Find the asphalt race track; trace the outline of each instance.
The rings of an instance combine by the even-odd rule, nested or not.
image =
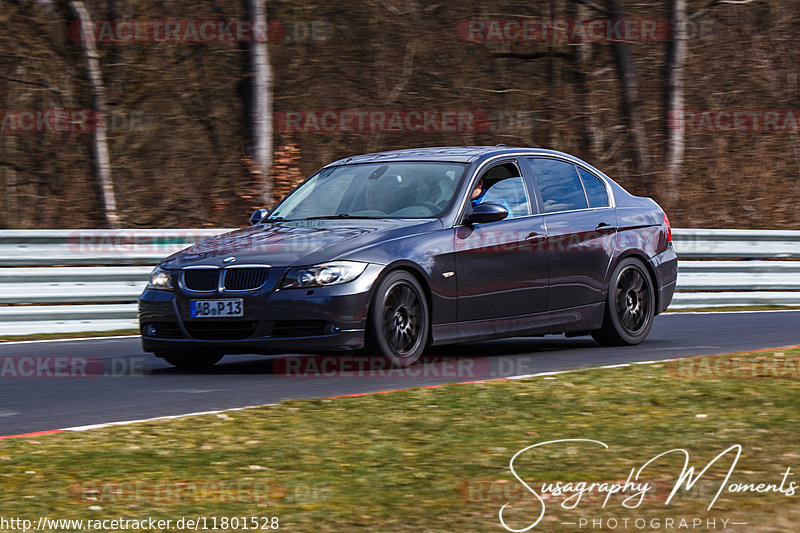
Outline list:
[[[325,397],[397,389],[448,382],[460,382],[567,369],[663,359],[680,356],[706,355],[800,344],[800,311],[692,314],[670,314],[658,317],[647,341],[638,347],[610,348],[600,347],[587,337],[567,339],[561,336],[507,339],[433,349],[427,362],[408,371],[395,371],[387,375],[382,368],[370,368],[352,358],[337,369],[332,358],[228,356],[209,371],[192,373],[177,370],[140,350],[139,338],[126,338],[4,344],[0,342],[0,436],[119,421],[274,403],[287,399]]]

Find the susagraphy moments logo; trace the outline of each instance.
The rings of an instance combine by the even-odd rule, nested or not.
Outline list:
[[[657,454],[638,467],[632,467],[626,478],[615,475],[611,478],[625,480],[604,482],[592,481],[545,482],[537,484],[519,473],[518,464],[525,455],[529,457],[536,450],[579,446],[610,448],[606,443],[591,439],[560,439],[541,442],[525,447],[514,454],[509,463],[511,473],[520,485],[512,498],[508,498],[499,510],[498,516],[501,525],[508,531],[518,533],[532,530],[541,524],[547,513],[547,502],[557,497],[564,497],[559,506],[568,510],[577,509],[581,503],[599,504],[603,511],[619,504],[626,512],[641,508],[644,502],[658,502],[668,507],[679,493],[692,493],[708,502],[706,510],[711,512],[722,493],[740,493],[775,494],[794,497],[800,485],[790,478],[795,475],[789,467],[773,480],[745,483],[737,481],[734,474],[744,448],[739,444],[733,444],[719,453],[698,471],[699,466],[692,466],[690,452],[683,448],[676,448]],[[625,529],[649,530],[663,526],[662,520],[672,520],[674,528],[684,522],[687,528],[724,529],[736,526],[745,527],[748,523],[723,516],[704,517],[694,516],[677,516],[662,519],[644,515],[627,515],[610,518],[595,517],[583,515],[571,521],[561,520],[562,524],[581,529],[609,528],[615,529],[624,525]],[[683,460],[683,465],[672,486],[657,491],[652,478],[659,473],[656,466],[668,464],[674,455]],[[531,516],[526,519],[516,512],[513,521],[509,517],[515,504],[523,500],[533,506],[533,512],[527,504],[525,513],[531,512]],[[697,484],[713,466],[716,477],[707,476],[705,490],[694,489]],[[659,520],[659,527],[653,525],[653,520]],[[712,490],[707,490],[710,482]]]

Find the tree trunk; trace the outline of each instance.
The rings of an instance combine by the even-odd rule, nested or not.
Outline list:
[[[644,192],[648,195],[652,195],[652,175],[653,171],[646,131],[640,105],[637,73],[632,55],[630,44],[622,40],[614,40],[613,49],[616,67],[622,90],[622,111],[632,139],[632,147],[635,167],[641,178]],[[626,19],[624,10],[619,0],[607,0],[608,11],[611,19],[622,20]]]
[[[266,9],[264,0],[246,0],[248,16],[253,28],[263,28],[262,38],[256,38],[250,43],[248,50],[250,73],[250,90],[245,92],[250,101],[246,105],[250,130],[252,158],[261,174],[263,186],[262,192],[265,203],[270,204],[272,200],[272,188],[269,174],[272,163],[273,139],[272,78],[272,72],[269,60],[266,35],[267,29]]]
[[[15,228],[22,227],[22,214],[18,206],[18,200],[19,196],[17,184],[17,171],[11,163],[21,156],[16,151],[16,135],[0,133],[0,139],[3,149],[1,162],[3,167],[5,202],[4,208],[0,216],[0,227],[9,228]],[[0,99],[0,105],[5,108],[13,108],[19,96],[19,89],[18,84],[6,82],[0,86],[3,95]],[[17,64],[14,71],[15,78],[21,80],[26,78],[25,70],[22,64]]]
[[[10,228],[19,227],[20,217],[21,213],[18,212],[18,206],[17,202],[18,198],[16,169],[9,165],[4,165],[3,170],[5,189],[5,207],[0,224],[0,227],[5,227]],[[2,140],[4,156],[10,160],[17,156],[15,148],[15,136],[11,135],[1,135]]]
[[[665,138],[666,197],[671,207],[678,201],[678,194],[680,183],[680,173],[684,158],[685,141],[682,121],[680,116],[683,111],[684,101],[684,71],[687,58],[687,11],[686,0],[669,0],[670,20],[673,32],[672,38],[668,43],[667,48],[665,98],[664,110],[665,116]]]
[[[101,71],[98,51],[95,42],[88,37],[81,40],[86,61],[87,74],[92,91],[93,103],[92,110],[95,114],[93,150],[94,166],[103,204],[106,224],[113,229],[120,226],[115,194],[113,184],[105,122],[106,112],[106,93]],[[89,24],[92,20],[83,1],[79,0],[71,0],[70,7],[82,28]]]
[[[544,122],[549,126],[546,130],[546,142],[545,146],[548,148],[557,149],[556,129],[554,125],[557,114],[554,98],[551,92],[548,91],[544,93],[546,105],[544,112]],[[545,70],[547,87],[554,88],[557,74],[556,69],[556,63],[554,55],[556,48],[553,40],[549,40],[545,44],[547,51]],[[553,20],[557,19],[556,4],[556,0],[550,0],[548,8],[548,15]]]
[[[578,116],[579,123],[578,128],[580,143],[580,152],[579,156],[593,161],[599,156],[597,129],[597,120],[587,80],[587,67],[590,61],[590,43],[586,41],[581,41],[570,46],[570,59],[572,66],[572,78],[579,111]],[[589,18],[587,8],[578,0],[572,0],[568,17],[577,20],[585,20]]]

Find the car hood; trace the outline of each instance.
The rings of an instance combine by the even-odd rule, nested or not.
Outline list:
[[[197,265],[220,266],[246,264],[265,264],[276,267],[313,264],[333,259],[346,252],[385,238],[399,230],[430,223],[430,220],[323,220],[289,221],[259,224],[212,237],[170,256],[160,263],[163,268],[174,269]]]

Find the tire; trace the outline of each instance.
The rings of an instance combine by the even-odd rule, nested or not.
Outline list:
[[[394,271],[380,281],[373,295],[369,310],[367,332],[367,341],[364,353],[371,355],[380,355],[393,367],[408,367],[419,359],[427,345],[430,330],[428,305],[424,290],[413,276],[403,271]]]
[[[163,359],[171,365],[183,370],[204,370],[212,367],[223,358],[224,354],[200,352],[195,354],[187,353],[156,353],[155,355]]]
[[[635,258],[627,258],[619,263],[612,274],[605,306],[602,328],[591,332],[592,336],[599,344],[609,346],[636,345],[645,340],[651,330],[655,314],[655,293],[653,283],[643,263]]]

